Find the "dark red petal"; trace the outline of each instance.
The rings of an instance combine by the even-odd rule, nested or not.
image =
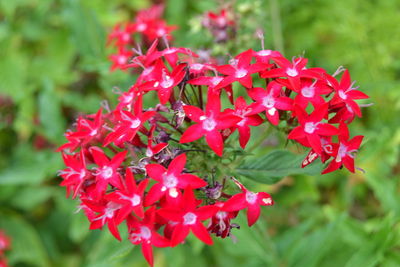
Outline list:
[[[146,196],[145,201],[145,205],[146,207],[151,205],[160,199],[165,193],[166,192],[161,190],[163,186],[161,183],[156,183],[158,184],[153,185],[150,189]]]
[[[179,186],[183,189],[184,189],[188,186],[189,186],[194,189],[203,187],[207,186],[207,182],[196,176],[191,174],[183,174],[179,176]]]

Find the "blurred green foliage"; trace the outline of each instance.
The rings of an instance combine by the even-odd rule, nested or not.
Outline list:
[[[215,53],[234,53],[249,48],[259,49],[260,45],[254,34],[255,29],[262,28],[265,32],[267,46],[285,51],[285,55],[289,57],[305,53],[311,65],[323,67],[332,73],[340,64],[350,69],[352,77],[370,97],[375,106],[364,109],[364,117],[351,125],[353,134],[364,134],[367,140],[358,155],[357,164],[366,171],[351,174],[345,170],[322,176],[295,175],[286,177],[275,185],[263,185],[248,181],[254,188],[271,192],[276,203],[273,207],[264,209],[262,218],[251,230],[246,227],[242,217],[238,219],[243,229],[233,231],[238,243],[228,240],[217,240],[213,247],[205,246],[193,238],[186,244],[177,248],[156,250],[156,266],[400,266],[400,152],[400,51],[399,16],[400,2],[396,0],[364,1],[288,0],[238,0],[234,6],[239,15],[238,39],[230,46],[214,45],[210,36],[200,29],[200,15],[207,10],[216,10],[217,4],[211,0],[200,1],[168,0],[166,12],[167,21],[180,27],[176,35],[176,45],[198,48],[213,47]],[[146,266],[139,249],[126,240],[119,244],[107,231],[89,231],[87,222],[83,214],[74,212],[77,202],[65,198],[64,189],[57,186],[61,179],[55,178],[56,171],[62,167],[60,156],[53,151],[63,141],[63,133],[79,113],[92,113],[97,110],[102,99],[109,99],[112,104],[117,97],[111,91],[114,85],[126,90],[135,78],[122,72],[109,73],[107,55],[111,53],[105,46],[106,33],[116,23],[131,18],[135,11],[151,4],[144,0],[86,0],[0,0],[0,225],[13,239],[13,248],[7,255],[12,266]]]

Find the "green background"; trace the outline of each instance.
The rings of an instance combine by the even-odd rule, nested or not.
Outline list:
[[[371,96],[372,107],[363,109],[364,116],[351,124],[352,135],[365,134],[365,141],[355,162],[366,171],[352,174],[345,170],[322,176],[291,175],[274,185],[256,184],[246,180],[253,189],[270,191],[276,204],[263,210],[262,219],[250,230],[241,216],[238,221],[243,227],[233,232],[237,240],[216,240],[214,247],[205,246],[193,238],[189,238],[188,243],[175,248],[155,249],[156,266],[364,266],[400,266],[400,260],[400,152],[400,30],[400,2],[396,0],[337,0],[293,0],[237,1],[234,7],[239,15],[238,40],[227,46],[213,45],[211,37],[201,30],[199,16],[207,10],[216,10],[217,4],[212,1],[171,0],[167,2],[166,17],[167,21],[180,27],[176,34],[176,45],[200,48],[213,47],[216,53],[235,53],[250,48],[259,49],[260,45],[254,36],[255,29],[262,28],[265,33],[267,47],[281,50],[289,58],[304,53],[310,60],[310,66],[324,67],[332,74],[340,64],[347,68],[362,90]],[[4,229],[12,239],[12,250],[6,254],[12,266],[146,266],[138,247],[134,247],[126,240],[119,244],[107,231],[89,231],[87,221],[82,213],[75,213],[77,202],[65,198],[65,189],[58,186],[60,179],[54,175],[62,167],[61,156],[53,151],[64,140],[63,133],[80,113],[96,113],[101,100],[108,99],[114,104],[117,97],[112,92],[113,85],[125,90],[134,82],[134,77],[119,71],[110,74],[107,56],[113,51],[105,46],[106,35],[115,23],[131,19],[136,11],[151,4],[143,0],[0,0],[0,229]]]

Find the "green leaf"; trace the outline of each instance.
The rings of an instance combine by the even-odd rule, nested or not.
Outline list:
[[[35,228],[21,217],[17,215],[13,214],[0,214],[1,219],[0,224],[0,228],[5,230],[5,231],[12,239],[12,248],[9,252],[8,259],[12,266],[16,266],[15,262],[16,263],[23,262],[32,264],[28,266],[38,266],[45,267],[50,266],[48,256],[45,249]]]
[[[306,155],[297,155],[285,150],[275,150],[261,157],[255,158],[248,160],[235,169],[238,174],[261,183],[268,184],[274,184],[286,176],[290,175],[303,174],[314,175],[318,173],[322,170],[322,163],[315,162],[305,168],[301,168],[301,163],[305,156]]]

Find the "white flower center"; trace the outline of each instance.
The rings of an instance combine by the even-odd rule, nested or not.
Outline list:
[[[175,81],[168,76],[166,76],[164,80],[161,83],[161,87],[166,88],[168,88],[172,86],[174,82]]]
[[[133,129],[135,129],[140,126],[141,122],[139,119],[136,119],[131,122],[131,126],[129,126]]]
[[[213,77],[211,80],[212,85],[214,86],[218,85],[223,78],[221,77]]]
[[[145,31],[147,27],[147,25],[143,23],[139,24],[137,27],[137,31],[140,32]]]
[[[294,77],[298,75],[298,73],[296,69],[294,68],[288,68],[286,72],[287,75],[291,77]]]
[[[118,64],[120,64],[121,65],[126,63],[127,59],[127,57],[125,56],[120,55],[122,56],[118,56],[117,60]]]
[[[312,134],[315,130],[317,126],[317,124],[312,122],[307,122],[304,127],[304,131],[309,134]]]
[[[345,100],[347,99],[347,95],[346,94],[343,90],[339,90],[338,93],[340,98],[341,98]]]
[[[256,53],[258,54],[256,55],[261,56],[267,56],[271,55],[271,52],[273,51],[269,50],[262,50]]]
[[[146,239],[150,239],[152,235],[151,231],[148,227],[144,226],[141,226],[140,229],[140,234],[141,238]]]
[[[241,78],[245,77],[248,73],[248,71],[244,69],[240,69],[235,72],[235,77],[237,78]]]
[[[113,169],[110,167],[109,166],[105,166],[105,168],[104,166],[101,172],[101,174],[104,179],[108,179],[112,177],[113,173]]]
[[[132,204],[132,206],[136,206],[140,204],[141,200],[141,197],[139,195],[135,194],[134,194],[132,198],[130,200]]]
[[[218,211],[215,216],[217,217],[215,218],[222,220],[226,218],[228,214],[227,213],[227,212],[222,211]]]
[[[301,93],[304,97],[309,98],[313,97],[315,93],[315,88],[312,86],[307,86],[302,88]]]
[[[177,186],[178,182],[177,178],[172,174],[167,175],[166,173],[164,176],[163,174],[163,185],[167,188],[175,188]]]
[[[246,194],[246,201],[251,204],[254,204],[257,200],[257,193],[252,193],[254,192],[247,191]]]
[[[203,65],[198,63],[194,63],[196,64],[192,64],[190,67],[191,69],[196,70],[201,70],[203,67]]]
[[[197,217],[194,213],[190,212],[186,213],[183,217],[183,221],[184,219],[183,224],[186,225],[192,225],[196,223]]]
[[[208,118],[203,121],[203,125],[202,125],[204,130],[209,131],[210,131],[214,130],[217,124],[214,119],[210,118]]]
[[[265,97],[264,97],[262,101],[263,106],[265,106],[267,108],[273,108],[275,103],[275,102],[274,98],[270,95],[269,95]]]
[[[347,146],[346,146],[341,143],[340,144],[338,151],[337,157],[336,157],[335,161],[338,162],[342,161],[342,159],[346,156],[347,152]]]

